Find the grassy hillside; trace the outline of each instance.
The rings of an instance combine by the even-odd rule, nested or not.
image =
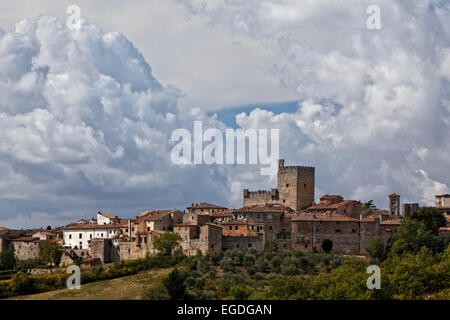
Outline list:
[[[72,289],[73,290],[64,289],[29,295],[15,297],[14,300],[120,300],[124,299],[131,300],[142,299],[142,294],[145,288],[153,285],[157,283],[165,276],[169,273],[171,269],[161,269],[159,270],[144,271],[135,275],[109,280],[95,282],[83,285],[82,285],[80,290]]]

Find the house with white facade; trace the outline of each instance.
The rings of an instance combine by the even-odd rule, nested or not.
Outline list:
[[[97,216],[97,224],[100,225],[104,225],[118,223],[119,221],[119,217],[108,213],[105,213],[98,211]]]
[[[63,231],[64,245],[65,248],[89,249],[91,240],[99,238],[106,239],[117,239],[120,231],[120,225],[116,224],[106,224],[102,225],[98,224],[81,224],[75,223],[64,227]]]

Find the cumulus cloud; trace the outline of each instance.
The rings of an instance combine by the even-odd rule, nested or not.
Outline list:
[[[344,197],[365,201],[372,198],[379,207],[387,207],[387,195],[393,191],[401,194],[403,200],[432,204],[436,193],[450,192],[450,136],[448,132],[450,124],[450,45],[450,6],[448,1],[429,0],[414,4],[408,1],[337,1],[252,0],[243,2],[234,0],[194,1],[179,0],[177,5],[184,7],[190,30],[194,25],[200,37],[215,37],[211,46],[201,46],[202,50],[209,50],[224,39],[236,39],[236,51],[216,55],[225,62],[218,67],[218,74],[230,76],[222,92],[211,91],[206,82],[214,82],[215,69],[209,63],[206,72],[202,59],[191,59],[186,70],[196,79],[195,84],[205,81],[204,96],[220,96],[220,101],[236,101],[247,88],[235,83],[240,76],[236,69],[223,66],[242,64],[246,78],[254,68],[256,75],[271,73],[269,79],[278,78],[278,84],[258,78],[249,87],[267,100],[267,92],[287,92],[300,101],[297,112],[279,114],[259,109],[236,115],[236,122],[240,128],[280,128],[280,154],[288,163],[316,166],[316,196],[326,193],[341,193]],[[17,24],[14,32],[0,32],[0,169],[3,178],[0,184],[0,225],[19,226],[28,219],[30,226],[52,219],[57,223],[67,222],[80,216],[89,217],[98,209],[131,216],[141,209],[183,207],[193,201],[207,201],[236,207],[241,204],[242,188],[261,189],[276,186],[276,178],[259,176],[259,168],[250,165],[230,166],[175,166],[170,161],[170,133],[177,128],[192,129],[193,120],[204,120],[204,125],[224,130],[224,124],[201,111],[209,108],[204,104],[196,108],[179,107],[184,91],[158,81],[140,51],[120,32],[103,33],[97,26],[85,23],[79,31],[68,30],[64,23],[52,16],[44,15],[35,20],[26,20]],[[366,29],[366,7],[372,4],[380,5],[382,28],[376,31]],[[213,51],[200,53],[205,57],[215,56]]]
[[[244,34],[277,47],[276,59],[271,67],[273,72],[278,75],[280,84],[295,91],[301,103],[296,114],[275,114],[261,110],[237,116],[237,124],[246,127],[270,126],[281,128],[281,154],[291,163],[303,163],[317,166],[317,187],[326,192],[340,193],[344,196],[363,200],[374,199],[376,204],[382,207],[387,207],[387,194],[394,191],[403,195],[403,199],[429,205],[434,203],[434,194],[449,192],[450,180],[450,136],[448,132],[450,121],[449,61],[450,33],[450,5],[448,1],[424,1],[416,4],[406,1],[349,1],[345,3],[325,0],[321,1],[268,0],[244,2],[229,0],[213,7],[197,6],[195,12],[209,19],[209,24],[222,27],[226,25],[231,33]],[[381,30],[367,30],[366,25],[366,9],[373,3],[381,8]]]
[[[33,227],[53,219],[55,224],[83,216],[90,216],[99,209],[112,211],[118,214],[131,216],[146,208],[184,207],[192,199],[207,198],[223,202],[224,186],[216,181],[226,180],[226,173],[215,168],[205,168],[201,166],[180,167],[170,163],[170,134],[175,128],[192,126],[194,118],[218,128],[221,124],[196,109],[186,113],[179,111],[177,103],[182,94],[177,88],[161,84],[152,74],[152,70],[142,55],[125,36],[117,32],[104,33],[98,28],[85,22],[80,30],[70,30],[54,16],[43,15],[35,20],[25,20],[17,24],[14,32],[1,34],[0,41],[0,144],[2,181],[0,185],[1,224],[17,227],[27,219]]]

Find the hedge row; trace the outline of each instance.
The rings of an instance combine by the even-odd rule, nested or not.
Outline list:
[[[81,284],[85,284],[97,281],[112,279],[135,274],[141,271],[160,268],[167,268],[181,263],[185,261],[187,257],[183,255],[167,256],[155,255],[140,259],[132,260],[126,260],[106,266],[91,270],[82,271],[81,276]],[[0,298],[6,298],[20,295],[31,294],[55,290],[65,288],[67,280],[70,274],[64,273],[34,275],[30,275],[20,272],[13,275],[10,281],[0,281]]]

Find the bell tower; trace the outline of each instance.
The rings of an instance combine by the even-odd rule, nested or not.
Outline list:
[[[389,194],[389,199],[390,217],[393,218],[399,218],[400,216],[400,195],[394,193],[390,195]]]

